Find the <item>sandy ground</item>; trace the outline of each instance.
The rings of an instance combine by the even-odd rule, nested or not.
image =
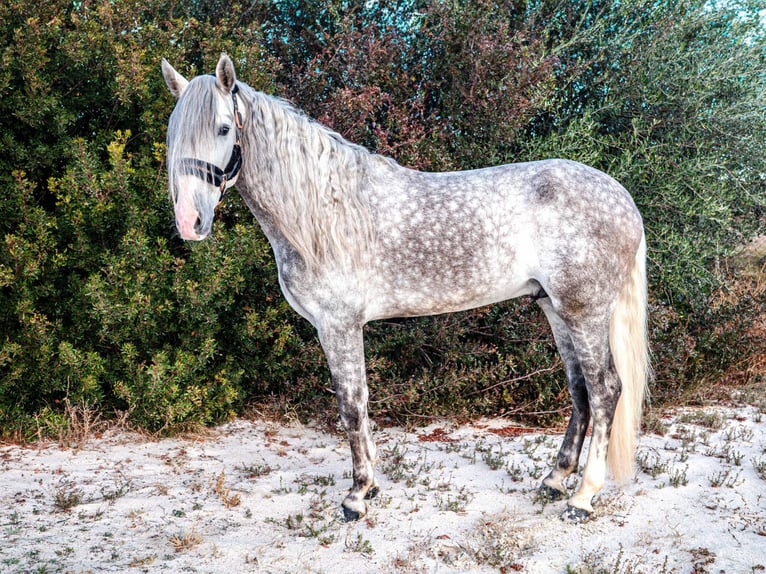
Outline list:
[[[752,407],[678,411],[664,418],[668,432],[642,436],[636,478],[622,490],[610,483],[595,502],[596,512],[591,521],[577,526],[559,520],[564,502],[545,505],[535,499],[536,488],[555,455],[561,436],[524,431],[504,420],[486,420],[459,427],[447,421],[410,432],[394,428],[378,430],[380,495],[373,501],[367,518],[353,524],[340,520],[339,503],[350,484],[350,454],[344,438],[306,426],[236,420],[202,438],[153,441],[125,432],[104,433],[75,448],[46,443],[27,448],[0,446],[0,572],[173,572],[242,573],[477,572],[766,573],[766,415]]]

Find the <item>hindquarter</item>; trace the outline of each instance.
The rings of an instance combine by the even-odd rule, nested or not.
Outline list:
[[[550,297],[557,311],[567,318],[599,313],[611,314],[611,308],[626,279],[635,258],[643,232],[642,220],[630,195],[618,182],[600,171],[574,162],[557,161],[545,166],[536,174],[531,183],[529,193],[530,208],[535,214],[536,243],[540,265],[536,278]]]

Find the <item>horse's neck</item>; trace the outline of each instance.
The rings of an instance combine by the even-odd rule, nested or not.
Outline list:
[[[241,174],[243,195],[275,247],[285,240],[299,253],[309,267],[317,267],[331,261],[349,260],[354,264],[360,263],[360,256],[368,246],[373,236],[370,210],[363,193],[362,186],[370,156],[364,149],[344,141],[341,137],[310,121],[286,104],[256,92],[251,99],[250,125],[246,125],[242,140],[243,166]]]

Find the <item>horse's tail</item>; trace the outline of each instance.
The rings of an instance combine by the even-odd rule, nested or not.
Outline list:
[[[614,363],[622,384],[622,392],[616,409],[608,447],[608,463],[615,481],[623,482],[633,475],[637,437],[640,429],[642,408],[651,370],[648,346],[647,317],[646,240],[643,235],[626,283],[622,287],[610,324],[609,340]]]

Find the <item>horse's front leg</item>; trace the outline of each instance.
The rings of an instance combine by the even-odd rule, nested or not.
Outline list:
[[[332,377],[338,405],[340,418],[349,438],[353,465],[353,486],[341,505],[346,520],[357,520],[366,514],[368,508],[364,500],[374,497],[378,492],[373,469],[376,453],[369,422],[367,409],[368,393],[366,378],[362,329],[362,325],[335,324],[318,326],[319,337],[328,362]]]

